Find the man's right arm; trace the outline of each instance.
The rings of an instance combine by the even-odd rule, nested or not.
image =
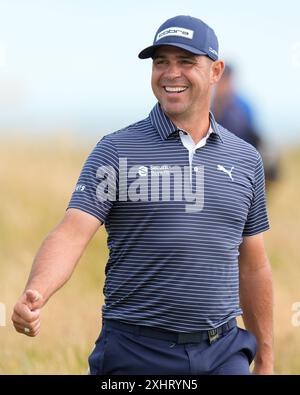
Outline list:
[[[71,208],[67,210],[65,215],[61,222],[53,229],[43,242],[36,255],[32,267],[24,292],[15,305],[12,317],[13,324],[18,332],[23,333],[25,327],[31,330],[26,333],[29,337],[38,335],[40,324],[40,310],[52,295],[67,282],[80,258],[89,242],[102,223],[95,217],[81,210]]]

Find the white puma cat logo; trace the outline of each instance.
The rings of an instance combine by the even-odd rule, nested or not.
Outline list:
[[[233,181],[233,179],[232,174],[231,174],[234,168],[233,166],[232,166],[230,171],[224,168],[225,167],[221,165],[217,165],[217,169],[222,171],[228,174],[231,180]]]

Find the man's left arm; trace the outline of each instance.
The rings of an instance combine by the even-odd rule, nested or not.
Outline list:
[[[253,374],[273,374],[273,291],[271,267],[265,250],[264,243],[263,232],[257,235],[244,237],[240,249],[239,261],[240,281],[240,300],[243,311],[243,319],[246,329],[250,331],[256,338],[257,342],[257,352],[254,362],[255,364]]]

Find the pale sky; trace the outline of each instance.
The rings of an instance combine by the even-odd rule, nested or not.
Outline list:
[[[151,44],[156,30],[166,19],[179,14],[191,15],[202,19],[214,29],[218,37],[221,57],[234,64],[238,72],[237,81],[241,91],[250,101],[256,111],[259,126],[278,141],[294,140],[300,136],[299,102],[300,82],[300,3],[296,0],[277,1],[271,0],[244,2],[236,0],[192,0],[188,1],[168,0],[137,1],[133,0],[0,0],[0,129],[16,127],[42,131],[50,131],[61,125],[84,134],[96,133],[100,136],[146,117],[155,103],[150,84],[151,60],[141,60],[136,56],[140,50]]]

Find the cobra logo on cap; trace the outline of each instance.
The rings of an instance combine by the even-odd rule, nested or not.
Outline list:
[[[209,51],[216,55],[217,56],[218,56],[218,52],[212,48],[210,47],[209,46]]]
[[[190,39],[193,39],[194,32],[193,30],[177,27],[171,27],[166,29],[165,29],[157,34],[156,41],[168,36],[178,36]]]

